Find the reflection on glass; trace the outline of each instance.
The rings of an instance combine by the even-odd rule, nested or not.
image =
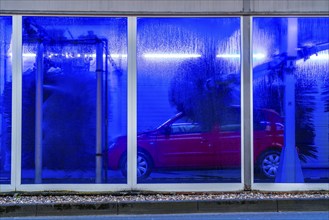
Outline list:
[[[137,41],[138,107],[138,128],[138,143],[137,167],[138,183],[203,183],[241,182],[241,171],[240,94],[240,60],[235,58],[220,57],[219,55],[228,54],[240,54],[240,18],[140,18],[137,24]]]
[[[41,183],[126,183],[126,178],[122,176],[120,172],[114,172],[108,169],[108,164],[112,156],[107,154],[108,148],[117,136],[126,134],[126,57],[122,55],[127,54],[126,19],[116,18],[44,17],[23,17],[23,97],[22,140],[22,184]]]
[[[0,101],[0,139],[0,184],[10,184],[11,158],[11,110],[12,78],[11,53],[12,21],[11,17],[0,16]]]
[[[254,107],[254,134],[255,182],[300,183],[329,183],[329,96],[329,31],[329,18],[253,18],[253,52],[267,55],[261,60],[255,61],[253,71]],[[262,141],[258,136],[260,125],[257,109],[268,109],[273,113],[277,114],[277,119],[272,122],[266,122],[268,128],[264,129],[263,135],[273,138],[277,137],[271,144],[271,149],[260,154],[257,149]]]

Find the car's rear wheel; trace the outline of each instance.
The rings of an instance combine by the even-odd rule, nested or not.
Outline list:
[[[267,151],[261,155],[258,161],[258,168],[261,175],[267,178],[271,178],[271,179],[275,178],[276,175],[278,170],[280,159],[280,151],[276,150],[269,150]]]
[[[147,178],[150,174],[152,170],[152,161],[149,156],[145,153],[141,151],[138,151],[137,158],[137,178],[139,179],[143,179]],[[127,176],[127,158],[126,156],[121,159],[120,166],[121,171],[124,176]]]

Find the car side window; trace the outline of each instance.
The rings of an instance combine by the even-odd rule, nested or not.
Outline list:
[[[268,128],[269,125],[270,127],[270,122],[265,119],[266,118],[263,112],[258,110],[254,111],[254,130],[262,131],[263,130],[267,130]]]
[[[223,113],[220,122],[220,130],[223,131],[240,131],[241,129],[241,122],[240,117],[241,119],[240,113],[240,109],[238,108],[233,108],[228,110]]]
[[[197,133],[201,133],[202,131],[200,124],[196,122],[194,122],[190,119],[186,117],[182,117],[176,121],[171,125],[171,134],[182,134]]]

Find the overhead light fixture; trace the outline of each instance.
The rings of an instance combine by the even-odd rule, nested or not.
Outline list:
[[[240,58],[240,54],[219,54],[215,56],[218,58]],[[253,58],[256,59],[263,59],[267,56],[265,54],[259,53],[255,53],[254,55],[253,53]]]
[[[191,54],[185,53],[187,54],[181,53],[171,53],[167,54],[163,53],[148,53],[143,55],[144,58],[155,59],[181,59],[198,58],[202,56],[199,54]]]

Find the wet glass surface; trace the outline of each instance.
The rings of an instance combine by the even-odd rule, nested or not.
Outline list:
[[[12,18],[8,16],[0,16],[0,184],[10,184],[11,178],[11,117],[11,110],[12,80],[12,70],[11,51],[12,41],[11,43],[12,35]]]
[[[127,44],[127,20],[123,18],[94,18],[72,17],[23,17],[23,91],[22,142],[22,184],[45,183],[126,183],[126,177],[109,169],[109,162],[112,156],[108,154],[108,149],[117,136],[126,134],[127,122],[126,118]],[[124,151],[127,145],[123,145]]]
[[[47,183],[127,183],[127,30],[127,18],[37,17],[23,16],[23,27],[22,180],[22,184]],[[240,18],[137,18],[137,114],[138,146],[137,165],[138,183],[241,183],[240,44]],[[253,18],[253,76],[254,182],[329,183],[329,31],[329,18],[281,18]],[[11,17],[1,16],[0,21],[0,80],[1,102],[0,184],[10,184],[11,157]]]
[[[329,183],[329,177],[329,95],[329,31],[329,18],[280,18],[253,18],[253,53],[259,59],[254,59],[253,77],[254,109],[269,109],[279,116],[273,121],[265,120],[268,125],[263,132],[263,138],[257,137],[258,120],[259,116],[254,110],[254,152],[255,182],[275,182],[292,183],[296,182],[317,183]],[[262,144],[265,137],[272,137],[271,151],[258,151],[257,149]]]
[[[138,183],[219,183],[230,182],[239,183],[241,179],[241,173],[240,90],[240,18],[139,18],[137,24],[137,88],[138,92],[137,96],[137,126],[138,134],[137,143],[138,147],[137,164]]]

